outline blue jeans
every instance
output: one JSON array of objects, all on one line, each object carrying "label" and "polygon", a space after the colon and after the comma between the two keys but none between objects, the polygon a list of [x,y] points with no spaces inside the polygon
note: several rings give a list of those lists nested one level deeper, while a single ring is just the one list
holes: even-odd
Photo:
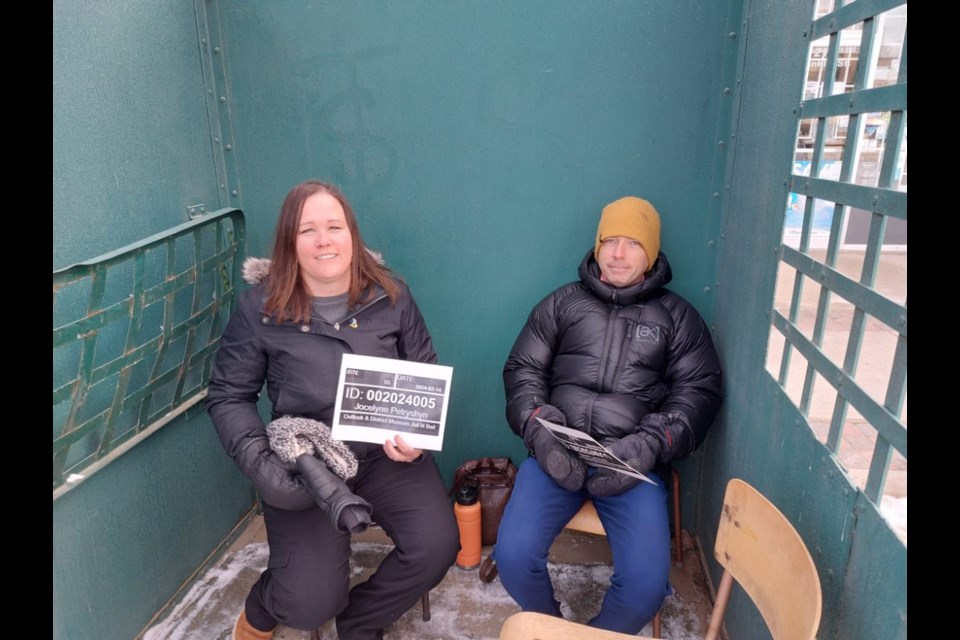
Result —
[{"label": "blue jeans", "polygon": [[529,457],[520,466],[513,491],[502,518],[494,554],[501,580],[507,591],[523,610],[561,616],[547,568],[549,549],[565,525],[587,499],[592,499],[605,529],[612,552],[614,571],[599,614],[587,624],[595,627],[636,635],[655,615],[666,597],[672,592],[669,582],[670,558],[670,538],[665,486],[659,477],[648,474],[657,484],[643,483],[617,496],[594,499],[584,490],[570,492],[556,484],[540,467],[535,459]]}]

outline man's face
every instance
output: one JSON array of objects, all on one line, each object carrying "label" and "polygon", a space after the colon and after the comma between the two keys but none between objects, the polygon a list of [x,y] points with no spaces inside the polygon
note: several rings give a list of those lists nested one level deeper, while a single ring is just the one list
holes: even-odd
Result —
[{"label": "man's face", "polygon": [[597,258],[601,271],[601,280],[617,287],[626,287],[643,281],[649,266],[649,261],[645,250],[638,241],[623,236],[606,237],[602,242]]}]

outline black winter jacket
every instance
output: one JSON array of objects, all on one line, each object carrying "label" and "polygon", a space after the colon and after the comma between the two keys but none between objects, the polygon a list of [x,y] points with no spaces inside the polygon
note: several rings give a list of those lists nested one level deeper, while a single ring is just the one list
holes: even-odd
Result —
[{"label": "black winter jacket", "polygon": [[567,418],[568,426],[582,430],[605,444],[642,430],[655,435],[662,445],[655,472],[664,476],[667,462],[690,455],[702,442],[722,402],[720,365],[708,328],[696,310],[680,296],[663,288],[673,278],[669,262],[662,252],[644,282],[621,289],[600,281],[600,270],[591,249],[578,267],[580,280],[553,291],[533,309],[506,362],[503,373],[507,402],[507,420],[519,436],[530,414],[544,402],[557,406]]},{"label": "black winter jacket", "polygon": [[[292,474],[271,449],[256,403],[265,381],[274,419],[284,415],[307,417],[330,424],[334,409],[342,355],[348,353],[434,363],[437,359],[427,327],[407,286],[398,280],[400,296],[394,305],[381,289],[373,301],[360,304],[360,308],[333,325],[315,317],[309,323],[279,322],[263,312],[266,286],[262,284],[242,292],[236,309],[223,333],[210,380],[206,405],[223,446],[268,504],[287,510],[302,510],[314,506],[315,502],[297,474]],[[350,442],[350,446],[361,460],[382,446]]]}]

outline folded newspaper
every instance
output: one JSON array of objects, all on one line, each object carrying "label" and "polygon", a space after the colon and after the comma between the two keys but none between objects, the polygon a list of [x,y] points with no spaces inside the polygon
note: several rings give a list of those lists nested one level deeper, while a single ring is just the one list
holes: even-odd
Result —
[{"label": "folded newspaper", "polygon": [[634,469],[614,455],[606,448],[587,433],[556,424],[537,417],[537,420],[555,437],[566,447],[575,453],[588,465],[601,468],[609,469],[655,484],[652,480]]}]

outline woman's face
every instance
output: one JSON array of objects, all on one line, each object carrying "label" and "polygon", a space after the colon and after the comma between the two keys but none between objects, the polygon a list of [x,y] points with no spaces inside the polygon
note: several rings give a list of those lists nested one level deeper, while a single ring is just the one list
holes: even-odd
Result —
[{"label": "woman's face", "polygon": [[307,198],[302,209],[298,226],[296,247],[300,272],[309,292],[315,296],[333,296],[349,291],[353,253],[352,235],[347,225],[343,208],[336,198],[325,192],[318,192]]}]

